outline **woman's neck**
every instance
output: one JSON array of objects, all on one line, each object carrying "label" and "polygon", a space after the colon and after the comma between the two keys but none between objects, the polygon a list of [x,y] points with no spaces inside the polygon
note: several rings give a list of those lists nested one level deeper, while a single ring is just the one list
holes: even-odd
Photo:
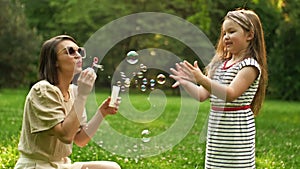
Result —
[{"label": "woman's neck", "polygon": [[60,90],[62,93],[65,99],[66,99],[67,96],[68,98],[68,92],[70,83],[72,82],[73,76],[72,74],[72,76],[68,75],[68,76],[60,74],[59,73],[58,78],[59,84],[57,86]]}]

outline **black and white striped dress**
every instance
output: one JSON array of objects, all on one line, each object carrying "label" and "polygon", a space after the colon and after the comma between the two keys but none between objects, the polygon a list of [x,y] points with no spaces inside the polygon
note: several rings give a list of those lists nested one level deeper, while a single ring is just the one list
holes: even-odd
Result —
[{"label": "black and white striped dress", "polygon": [[256,60],[252,58],[248,58],[233,65],[228,66],[226,61],[217,68],[212,79],[224,85],[229,85],[236,75],[243,67],[250,66],[256,67],[259,71],[259,76],[254,82],[242,95],[232,102],[225,102],[221,99],[211,94],[211,111],[209,116],[207,138],[205,168],[255,168],[255,128],[254,115],[250,108],[250,106],[258,87],[260,76],[260,67]]}]

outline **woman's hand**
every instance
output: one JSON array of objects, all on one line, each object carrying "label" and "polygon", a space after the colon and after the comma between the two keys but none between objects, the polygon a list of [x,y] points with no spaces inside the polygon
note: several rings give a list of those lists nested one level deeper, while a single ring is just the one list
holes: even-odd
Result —
[{"label": "woman's hand", "polygon": [[92,68],[88,68],[84,70],[80,73],[77,83],[78,85],[78,95],[83,96],[88,96],[92,89],[97,76],[93,69]]},{"label": "woman's hand", "polygon": [[119,96],[115,104],[115,107],[110,107],[109,104],[111,100],[111,99],[109,96],[105,101],[104,100],[100,106],[99,105],[99,110],[103,117],[105,117],[107,115],[111,115],[116,114],[119,108],[120,102],[121,102],[121,98]]}]

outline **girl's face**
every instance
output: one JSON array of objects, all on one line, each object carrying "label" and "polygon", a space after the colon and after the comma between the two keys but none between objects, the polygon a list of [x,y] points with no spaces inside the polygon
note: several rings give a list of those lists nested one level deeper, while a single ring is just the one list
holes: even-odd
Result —
[{"label": "girl's face", "polygon": [[[58,72],[65,73],[71,73],[76,74],[81,72],[82,70],[82,58],[78,52],[77,52],[79,48],[73,41],[69,40],[64,40],[57,45],[57,60],[56,64],[58,71]],[[76,52],[73,51],[75,50]]]},{"label": "girl's face", "polygon": [[229,52],[235,56],[239,56],[241,54],[246,51],[246,50],[249,45],[249,43],[252,38],[250,35],[250,33],[245,31],[244,30],[241,26],[232,20],[230,19],[225,19],[222,26],[223,34],[223,43],[227,50]]}]

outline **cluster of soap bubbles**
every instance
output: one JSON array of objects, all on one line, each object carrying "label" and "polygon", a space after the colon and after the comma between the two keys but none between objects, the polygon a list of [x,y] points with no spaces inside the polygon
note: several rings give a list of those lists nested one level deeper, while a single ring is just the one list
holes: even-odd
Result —
[{"label": "cluster of soap bubbles", "polygon": [[[124,54],[124,59],[117,64],[108,65],[106,72],[101,73],[111,80],[111,85],[120,85],[121,89],[120,94],[122,100],[118,114],[132,123],[138,123],[137,129],[143,128],[137,131],[140,137],[131,137],[115,129],[108,121],[101,124],[101,129],[93,136],[93,140],[98,143],[103,149],[117,155],[135,158],[135,159],[153,156],[167,151],[179,143],[188,133],[192,128],[197,119],[200,106],[196,99],[188,97],[188,93],[181,87],[179,89],[180,98],[178,101],[179,111],[171,109],[172,114],[177,113],[176,118],[173,123],[162,132],[158,133],[161,129],[149,124],[161,117],[159,120],[164,120],[161,113],[169,113],[168,104],[169,99],[167,93],[159,89],[164,89],[172,83],[173,79],[166,78],[169,71],[169,66],[173,66],[182,60],[172,52],[173,47],[178,45],[167,47],[170,51],[159,48],[147,48],[137,51],[131,51]],[[102,27],[93,34],[84,45],[87,50],[90,57],[88,62],[84,62],[85,66],[92,67],[97,71],[103,71],[102,65],[97,65],[96,58],[92,64],[93,57],[101,53],[106,54],[119,42],[136,35],[153,34],[158,36],[162,35],[179,41],[185,47],[191,49],[206,66],[215,54],[214,46],[205,35],[198,27],[183,19],[177,16],[164,13],[150,12],[142,12],[119,18]],[[130,92],[138,92],[144,96],[149,93],[147,101],[136,102],[131,100],[128,93],[121,91],[125,91],[130,88]],[[98,108],[95,92],[87,104],[89,110],[94,110]],[[132,103],[142,104],[148,101],[150,108],[144,111],[144,104],[141,111],[139,104],[136,108]],[[102,61],[103,57],[99,56],[99,61]],[[113,75],[109,74],[113,70]]]},{"label": "cluster of soap bubbles", "polygon": [[[166,77],[163,73],[153,74],[146,64],[142,63],[140,59],[139,58],[139,54],[135,51],[129,51],[126,56],[126,66],[128,67],[134,68],[134,71],[121,71],[116,75],[119,77],[115,82],[116,85],[120,87],[120,92],[124,92],[130,88],[134,88],[137,89],[142,92],[146,92],[148,90],[152,91],[155,90],[156,86],[160,85],[164,85],[166,81]],[[141,131],[141,139],[142,143],[147,143],[151,141],[151,132],[149,129],[145,129]]]},{"label": "cluster of soap bubbles", "polygon": [[[131,77],[126,76],[126,73],[122,71],[119,74],[121,78],[116,81],[116,85],[120,87],[121,88],[121,92],[125,92],[127,89],[131,87],[136,88],[143,92],[147,91],[147,89],[154,90],[156,85],[157,84],[161,85],[165,84],[166,80],[166,76],[162,73],[159,73],[156,77],[148,78],[144,75],[147,73],[148,69],[147,65],[140,63],[137,71],[136,72],[132,72]],[[129,51],[126,56],[126,62],[130,65],[136,65],[139,61],[139,54],[135,51]]]}]

